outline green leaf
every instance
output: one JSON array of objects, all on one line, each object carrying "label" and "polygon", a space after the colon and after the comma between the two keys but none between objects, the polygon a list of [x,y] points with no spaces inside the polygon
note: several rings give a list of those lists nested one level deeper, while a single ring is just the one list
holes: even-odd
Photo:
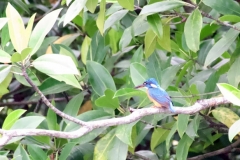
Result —
[{"label": "green leaf", "polygon": [[171,48],[170,33],[170,26],[167,22],[166,24],[167,20],[168,19],[163,19],[163,33],[162,37],[158,37],[157,40],[158,45],[159,45],[164,49],[167,51],[171,52]]},{"label": "green leaf", "polygon": [[97,6],[98,2],[98,0],[87,0],[86,5],[87,9],[92,13],[94,13],[95,10]]},{"label": "green leaf", "polygon": [[105,7],[106,3],[106,0],[101,0],[100,5],[100,11],[98,17],[96,21],[97,26],[101,34],[102,36],[104,32],[104,27],[105,15],[106,5]]},{"label": "green leaf", "polygon": [[66,83],[67,84],[80,89],[82,90],[82,88],[79,83],[75,76],[75,75],[64,74],[56,75],[49,74],[49,76],[59,81],[62,81]]},{"label": "green leaf", "polygon": [[212,113],[215,119],[216,119],[220,122],[224,124],[228,127],[230,128],[232,124],[238,120],[239,120],[239,116],[230,109],[228,108],[223,107],[219,107],[217,108],[213,110],[212,109]]},{"label": "green leaf", "polygon": [[107,20],[106,20],[104,25],[104,29],[103,33],[104,32],[111,27],[118,21],[122,19],[128,12],[128,10],[122,10],[118,11],[109,16]]},{"label": "green leaf", "polygon": [[115,92],[114,97],[124,97],[122,96],[129,98],[133,97],[134,96],[146,96],[146,93],[143,91],[131,88],[123,88]]},{"label": "green leaf", "polygon": [[31,157],[31,158],[39,160],[47,160],[47,158],[48,160],[47,155],[41,148],[34,145],[27,145],[28,151]]},{"label": "green leaf", "polygon": [[110,89],[114,91],[116,91],[116,88],[113,80],[110,74],[105,67],[98,63],[93,61],[87,61],[87,63],[86,65],[89,76],[89,82],[90,82],[92,86],[94,91],[100,96],[104,95],[104,93],[106,89]]},{"label": "green leaf", "polygon": [[30,160],[30,158],[27,153],[25,149],[23,148],[21,144],[19,144],[13,155],[13,159],[20,160]]},{"label": "green leaf", "polygon": [[90,38],[87,36],[85,36],[85,37],[82,44],[81,49],[81,59],[82,61],[86,66],[87,56],[91,42],[91,38]]},{"label": "green leaf", "polygon": [[130,145],[128,146],[133,147],[132,136],[131,138],[132,132],[132,127],[139,121],[135,121],[135,122],[128,124],[121,125],[117,126],[115,135],[124,143]]},{"label": "green leaf", "polygon": [[2,83],[8,75],[10,73],[12,66],[13,65],[0,65],[0,83]]},{"label": "green leaf", "polygon": [[123,7],[131,11],[135,10],[134,9],[134,0],[118,0],[118,3]]},{"label": "green leaf", "polygon": [[0,31],[8,21],[8,19],[6,18],[0,18]]},{"label": "green leaf", "polygon": [[163,28],[160,16],[157,14],[152,14],[154,15],[149,15],[147,18],[147,20],[150,26],[153,31],[159,38],[163,36]]},{"label": "green leaf", "polygon": [[[181,67],[182,66],[176,65],[172,66],[171,66],[165,69],[161,72],[161,83],[160,83],[162,88],[165,89],[169,88],[168,87],[176,77],[177,72],[178,72]],[[165,77],[168,77],[166,81]]]},{"label": "green leaf", "polygon": [[147,63],[146,61],[146,65],[148,76],[148,77],[155,78],[159,84],[161,81],[161,61],[159,56],[157,52],[155,51],[148,59]]},{"label": "green leaf", "polygon": [[104,137],[99,140],[96,145],[94,151],[94,156],[93,160],[99,160],[108,159],[121,160],[126,159],[127,155],[128,145],[119,140],[115,135],[115,130],[111,130],[111,131],[107,133]]},{"label": "green leaf", "polygon": [[184,31],[185,36],[187,45],[189,49],[195,52],[197,52],[199,50],[200,40],[200,35],[202,27],[202,17],[200,11],[197,9],[195,9],[190,15],[187,20],[185,24]]},{"label": "green leaf", "polygon": [[214,39],[207,39],[209,40],[202,41],[200,47],[200,49],[198,53],[197,62],[201,64],[202,65],[204,65],[204,63],[208,53],[213,46],[214,44]]},{"label": "green leaf", "polygon": [[190,115],[180,114],[178,115],[177,124],[177,129],[180,137],[182,138],[187,128]]},{"label": "green leaf", "polygon": [[6,117],[6,119],[4,121],[2,128],[2,129],[9,130],[12,126],[18,119],[22,115],[27,111],[22,109],[18,109],[13,111]]},{"label": "green leaf", "polygon": [[131,27],[127,27],[129,28],[125,29],[121,37],[119,44],[119,48],[122,50],[129,45],[132,39],[131,31]]},{"label": "green leaf", "polygon": [[84,96],[82,95],[84,94],[80,93],[78,94],[71,99],[68,103],[63,112],[67,114],[68,115],[73,116],[71,117],[76,117],[78,113],[80,108],[83,101]]},{"label": "green leaf", "polygon": [[187,156],[189,152],[189,148],[191,145],[193,141],[192,139],[185,134],[179,142],[177,146],[176,153],[176,157],[178,157],[178,160],[186,160],[187,158]]},{"label": "green leaf", "polygon": [[67,24],[77,16],[81,11],[84,7],[87,1],[88,0],[75,0],[69,7],[65,16],[63,26],[65,26]]},{"label": "green leaf", "polygon": [[238,120],[234,122],[229,129],[228,134],[229,141],[231,142],[236,135],[239,134],[240,134],[239,131],[240,133],[240,126],[239,128],[240,124],[240,120]]},{"label": "green leaf", "polygon": [[[219,57],[226,51],[227,51],[232,44],[238,36],[239,35],[239,31],[233,29],[229,29],[227,33],[225,33],[221,39],[214,45],[208,53],[207,57],[206,58],[204,66],[205,66],[205,67],[209,65],[215,60]],[[239,27],[240,25],[240,23],[238,23],[235,25],[233,26]]]},{"label": "green leaf", "polygon": [[232,15],[225,15],[221,17],[218,19],[221,21],[236,22],[240,22],[240,16]]},{"label": "green leaf", "polygon": [[147,21],[146,20],[146,15],[141,15],[136,18],[135,19],[132,24],[131,29],[131,35],[132,37],[140,35],[144,33],[149,29],[149,25]]},{"label": "green leaf", "polygon": [[135,62],[136,63],[132,63],[130,66],[130,72],[131,78],[135,86],[142,84],[148,77],[146,69],[142,64]]},{"label": "green leaf", "polygon": [[41,46],[44,39],[47,34],[51,29],[55,23],[61,10],[62,9],[57,9],[48,14],[39,21],[32,32],[29,42],[29,47],[33,49],[31,53],[32,56],[40,47]]},{"label": "green leaf", "polygon": [[144,6],[140,14],[140,15],[145,14],[149,15],[157,13],[166,11],[181,7],[185,5],[186,6],[192,6],[191,4],[183,2],[184,1],[179,1],[175,0],[177,1],[166,1],[158,2],[148,5]]},{"label": "green leaf", "polygon": [[41,56],[32,62],[32,65],[38,70],[48,75],[68,74],[74,74],[79,75],[79,72],[76,67],[72,59],[68,56],[57,54],[46,54]]},{"label": "green leaf", "polygon": [[[48,126],[48,129],[51,130],[57,130],[55,131],[59,130],[59,126],[57,120],[57,116],[55,112],[49,108],[48,109],[48,110],[46,118]],[[54,102],[53,104],[54,101],[51,103],[55,106]]]},{"label": "green leaf", "polygon": [[17,52],[21,53],[22,50],[28,46],[28,39],[26,39],[25,33],[25,29],[24,24],[20,15],[14,7],[9,3],[8,4],[6,10],[6,15],[8,19],[8,23],[9,33],[11,40],[12,43]]},{"label": "green leaf", "polygon": [[0,49],[0,62],[3,63],[10,63],[11,61],[11,57],[8,53],[3,50]]},{"label": "green leaf", "polygon": [[177,123],[174,123],[174,124],[169,133],[166,139],[166,148],[169,153],[170,146],[171,141],[170,143],[171,138],[174,136],[174,135],[177,130]]},{"label": "green leaf", "polygon": [[207,0],[203,0],[203,3],[208,6],[214,9],[218,12],[225,15],[226,14],[231,14],[240,16],[240,6],[235,3],[234,1],[230,0],[210,0],[212,1]]},{"label": "green leaf", "polygon": [[61,151],[61,153],[59,157],[59,160],[64,160],[68,159],[69,156],[74,146],[76,146],[76,143],[67,143],[63,148]]},{"label": "green leaf", "polygon": [[157,36],[153,31],[152,29],[149,29],[146,33],[144,41],[145,47],[144,49],[145,53],[145,57],[147,58],[152,54],[155,49],[156,44],[157,40]]},{"label": "green leaf", "polygon": [[238,87],[238,85],[240,81],[240,73],[238,72],[240,61],[240,56],[236,58],[234,62],[231,66],[227,73],[227,77],[229,84],[234,85],[232,86]]},{"label": "green leaf", "polygon": [[76,57],[70,48],[66,47],[63,47],[61,44],[60,46],[60,50],[59,54],[64,55],[71,57],[76,67],[78,67],[78,61]]},{"label": "green leaf", "polygon": [[119,107],[119,102],[118,98],[113,98],[114,94],[114,92],[112,90],[108,89],[103,93],[106,94],[102,96],[95,101],[95,104],[100,107],[106,107],[115,109]]},{"label": "green leaf", "polygon": [[240,106],[240,90],[239,90],[236,88],[228,84],[222,83],[218,83],[217,85],[219,89],[225,98],[231,102],[232,103],[238,106]]},{"label": "green leaf", "polygon": [[194,118],[189,124],[187,128],[186,133],[190,138],[194,140],[195,137],[199,135],[197,133],[199,126],[200,122],[200,118],[198,114],[194,117]]},{"label": "green leaf", "polygon": [[171,131],[166,129],[160,128],[156,128],[156,130],[155,128],[151,138],[151,149],[153,152],[155,148],[161,143],[165,141],[168,136],[170,132]]}]

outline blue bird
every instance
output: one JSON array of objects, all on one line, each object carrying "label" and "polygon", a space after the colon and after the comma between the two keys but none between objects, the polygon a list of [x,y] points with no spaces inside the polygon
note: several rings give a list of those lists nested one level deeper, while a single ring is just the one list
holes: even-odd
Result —
[{"label": "blue bird", "polygon": [[157,81],[153,78],[149,78],[151,79],[146,80],[143,84],[135,87],[136,88],[140,88],[144,87],[147,88],[147,94],[150,100],[154,103],[155,107],[165,107],[169,108],[171,112],[174,112],[173,105],[170,98],[168,94],[165,90],[161,88]]}]

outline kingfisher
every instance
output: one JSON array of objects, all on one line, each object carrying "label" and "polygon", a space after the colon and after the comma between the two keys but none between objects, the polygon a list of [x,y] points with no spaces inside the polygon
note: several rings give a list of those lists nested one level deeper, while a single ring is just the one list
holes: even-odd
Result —
[{"label": "kingfisher", "polygon": [[169,96],[167,92],[163,89],[160,86],[156,80],[157,79],[151,78],[150,78],[144,82],[144,83],[140,85],[135,87],[136,88],[141,88],[143,87],[147,89],[147,94],[149,99],[154,103],[154,107],[158,107],[169,108],[171,112],[175,112],[174,111],[173,105]]}]

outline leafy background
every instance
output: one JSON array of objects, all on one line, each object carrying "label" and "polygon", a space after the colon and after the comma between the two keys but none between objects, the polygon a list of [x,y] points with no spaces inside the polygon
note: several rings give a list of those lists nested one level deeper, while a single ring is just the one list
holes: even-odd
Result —
[{"label": "leafy background", "polygon": [[[0,70],[1,123],[4,130],[23,129],[41,129],[61,131],[67,132],[77,130],[80,126],[57,115],[41,101],[40,97],[23,76],[21,66],[25,67],[28,75],[32,81],[57,109],[80,120],[87,121],[99,120],[125,116],[129,114],[129,108],[143,108],[152,106],[143,90],[134,90],[134,86],[141,84],[148,78],[153,77],[170,95],[175,106],[186,107],[195,104],[198,100],[211,98],[223,95],[233,103],[214,107],[203,110],[199,113],[191,115],[181,114],[177,115],[161,114],[147,116],[138,121],[128,124],[111,127],[98,128],[85,135],[75,139],[65,139],[46,136],[37,136],[15,137],[4,146],[0,153],[2,159],[12,158],[19,159],[59,159],[63,160],[68,159],[120,160],[129,159],[186,159],[207,153],[215,159],[239,159],[239,150],[238,146],[240,93],[239,89],[240,75],[239,69],[240,59],[239,53],[240,11],[239,1],[229,0],[193,0],[189,1],[143,0],[136,1],[130,0],[84,0],[40,1],[30,0],[26,1],[1,1],[1,10],[0,27],[1,31]],[[227,150],[228,146],[235,141],[233,149]],[[210,153],[220,149],[221,152],[215,155]]]}]

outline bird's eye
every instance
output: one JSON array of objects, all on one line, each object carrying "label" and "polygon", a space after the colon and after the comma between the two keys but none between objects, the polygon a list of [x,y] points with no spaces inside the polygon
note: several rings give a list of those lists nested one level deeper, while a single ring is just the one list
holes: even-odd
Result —
[{"label": "bird's eye", "polygon": [[142,84],[146,85],[148,83],[145,82]]}]

